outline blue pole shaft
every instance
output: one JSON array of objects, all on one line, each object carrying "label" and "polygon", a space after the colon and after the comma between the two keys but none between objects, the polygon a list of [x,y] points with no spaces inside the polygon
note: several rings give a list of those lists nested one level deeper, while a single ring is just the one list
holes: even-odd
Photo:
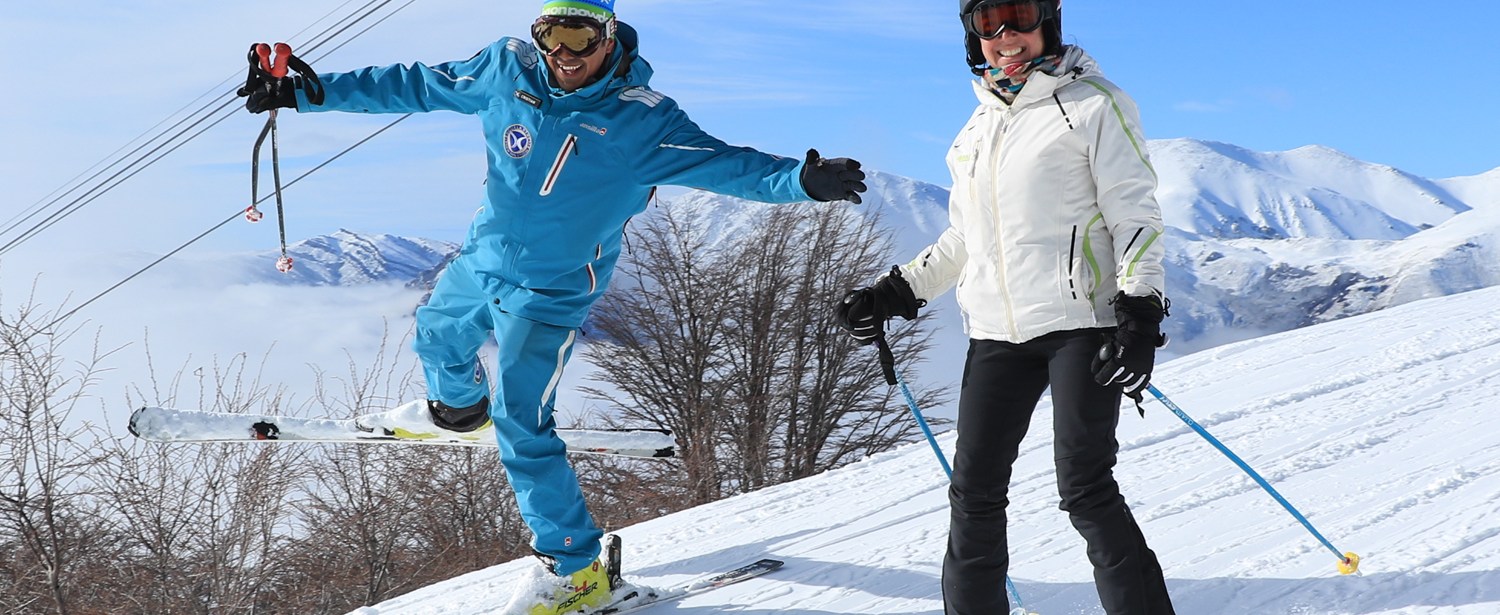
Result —
[{"label": "blue pole shaft", "polygon": [[[949,462],[936,441],[935,437],[930,428],[904,379],[897,372],[896,377],[897,383],[915,419],[939,461],[946,474],[951,481],[953,472]],[[1023,607],[1024,603],[1015,585],[1007,574],[1005,581],[1006,590],[1012,601],[1019,607]]]},{"label": "blue pole shaft", "polygon": [[936,441],[934,435],[920,410],[903,378],[898,373],[897,378],[899,387],[920,428],[938,459],[950,481],[953,473],[949,462]]},{"label": "blue pole shaft", "polygon": [[1226,446],[1212,435],[1153,385],[1148,385],[1148,390],[1160,401],[1190,427],[1243,470],[1265,490],[1341,561],[1346,561],[1345,555],[1315,529],[1313,525],[1260,475]]}]

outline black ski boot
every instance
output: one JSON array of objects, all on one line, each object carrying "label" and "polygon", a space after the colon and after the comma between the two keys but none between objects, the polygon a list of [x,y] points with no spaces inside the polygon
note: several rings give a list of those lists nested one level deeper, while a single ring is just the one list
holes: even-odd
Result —
[{"label": "black ski boot", "polygon": [[460,408],[453,408],[436,400],[428,400],[428,409],[433,423],[440,428],[455,432],[472,432],[489,425],[489,399],[485,397],[472,405]]}]

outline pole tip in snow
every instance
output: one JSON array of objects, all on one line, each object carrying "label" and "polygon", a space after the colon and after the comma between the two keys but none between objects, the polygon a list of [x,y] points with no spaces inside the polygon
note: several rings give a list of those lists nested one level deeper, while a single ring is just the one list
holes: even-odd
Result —
[{"label": "pole tip in snow", "polygon": [[1338,568],[1341,574],[1346,575],[1357,573],[1360,560],[1360,556],[1352,552],[1345,552],[1343,559],[1338,563]]}]

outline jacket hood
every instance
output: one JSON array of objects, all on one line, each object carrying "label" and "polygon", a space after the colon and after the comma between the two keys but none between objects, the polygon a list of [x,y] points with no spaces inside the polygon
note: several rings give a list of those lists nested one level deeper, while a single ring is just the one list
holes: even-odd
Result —
[{"label": "jacket hood", "polygon": [[[1049,98],[1058,89],[1081,78],[1102,75],[1095,60],[1079,46],[1064,46],[1063,58],[1058,70],[1058,75],[1035,73],[1029,78],[1014,102],[1008,106],[1021,107],[1036,100]],[[1003,107],[1007,106],[986,84],[982,76],[973,82],[974,91],[981,104],[994,107]]]},{"label": "jacket hood", "polygon": [[538,69],[544,72],[545,83],[549,84],[551,97],[560,101],[568,100],[583,104],[615,95],[625,89],[635,87],[647,87],[654,71],[647,61],[639,55],[638,32],[624,22],[617,22],[616,40],[617,45],[606,69],[606,76],[598,81],[573,92],[567,92],[553,85],[549,67],[544,60],[538,63]]}]

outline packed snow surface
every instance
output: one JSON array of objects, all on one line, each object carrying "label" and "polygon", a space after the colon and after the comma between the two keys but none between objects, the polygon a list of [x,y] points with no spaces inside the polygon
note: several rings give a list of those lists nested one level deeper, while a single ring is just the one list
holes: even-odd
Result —
[{"label": "packed snow surface", "polygon": [[[1259,471],[1339,549],[1362,555],[1361,575],[1338,575],[1336,558],[1245,474],[1159,403],[1148,401],[1144,419],[1127,407],[1122,411],[1118,479],[1166,573],[1179,614],[1500,614],[1500,318],[1494,315],[1500,289],[1487,289],[1402,306],[1192,354],[1160,366],[1153,382],[1189,414]],[[747,494],[615,531],[624,537],[626,578],[651,586],[670,586],[768,556],[787,561],[786,567],[768,576],[644,611],[648,613],[831,614],[940,614],[940,563],[948,529],[947,479],[928,444],[918,443],[823,475]],[[1050,402],[1044,399],[1023,447],[1011,491],[1011,573],[1028,608],[1044,615],[1100,613],[1082,543],[1057,507],[1050,447]],[[459,577],[355,612],[362,615],[497,614],[534,562],[519,560]],[[951,455],[952,432],[937,438]]]}]

